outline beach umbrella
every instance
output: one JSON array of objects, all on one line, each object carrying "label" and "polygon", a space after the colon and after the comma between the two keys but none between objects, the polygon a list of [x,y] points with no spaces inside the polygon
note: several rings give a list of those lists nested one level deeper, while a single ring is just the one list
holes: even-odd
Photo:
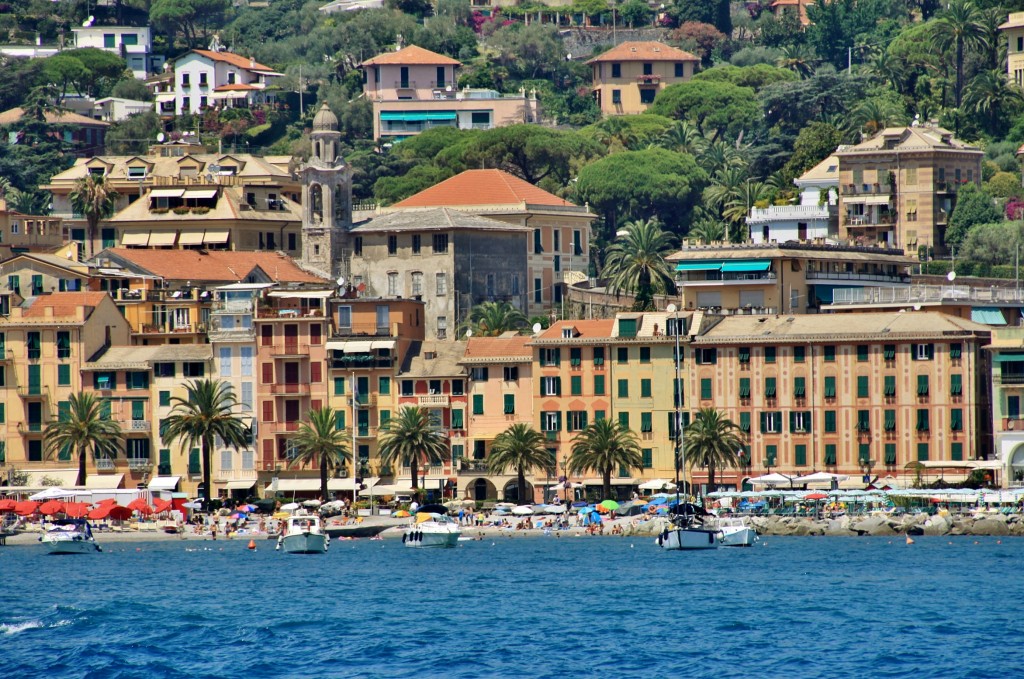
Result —
[{"label": "beach umbrella", "polygon": [[14,510],[17,504],[16,500],[8,499],[0,500],[0,512],[9,512]]},{"label": "beach umbrella", "polygon": [[314,508],[318,507],[322,504],[320,500],[314,499],[303,501],[302,505],[306,507]]},{"label": "beach umbrella", "polygon": [[137,511],[143,514],[147,514],[152,513],[153,510],[143,498],[135,498],[126,505],[126,508],[130,510]]},{"label": "beach umbrella", "polygon": [[117,504],[116,499],[112,498],[107,498],[95,503],[99,506],[113,506]]},{"label": "beach umbrella", "polygon": [[46,516],[52,516],[64,511],[64,503],[56,500],[48,500],[40,505],[38,509],[39,513]]},{"label": "beach umbrella", "polygon": [[72,518],[80,518],[85,517],[89,510],[89,506],[87,503],[75,502],[69,502],[64,504],[64,512],[67,517]]},{"label": "beach umbrella", "polygon": [[578,513],[581,514],[587,514],[595,512],[595,508],[590,506],[585,506],[580,508]]},{"label": "beach umbrella", "polygon": [[281,506],[280,509],[283,511],[293,511],[299,508],[301,506],[297,503],[293,502]]},{"label": "beach umbrella", "polygon": [[130,518],[132,514],[132,510],[125,506],[115,505],[109,508],[108,517],[114,520],[126,520]]},{"label": "beach umbrella", "polygon": [[88,511],[87,518],[91,520],[101,520],[105,519],[109,516],[112,509],[115,505],[104,505]]},{"label": "beach umbrella", "polygon": [[620,508],[620,504],[613,500],[608,499],[601,502],[598,506],[610,511]]},{"label": "beach umbrella", "polygon": [[828,498],[828,495],[824,493],[811,493],[804,496],[803,495],[803,499],[808,500],[814,500],[814,501],[826,499]]},{"label": "beach umbrella", "polygon": [[18,502],[13,511],[20,516],[27,516],[33,514],[39,508],[39,503],[34,501],[26,501]]},{"label": "beach umbrella", "polygon": [[511,511],[514,515],[524,516],[533,514],[533,507],[528,505],[527,505],[513,507]]},{"label": "beach umbrella", "polygon": [[406,518],[411,516],[409,512],[404,510],[399,510],[391,514],[394,518]]},{"label": "beach umbrella", "polygon": [[172,505],[171,500],[159,499],[154,502],[154,512],[159,514],[164,512],[170,509]]}]

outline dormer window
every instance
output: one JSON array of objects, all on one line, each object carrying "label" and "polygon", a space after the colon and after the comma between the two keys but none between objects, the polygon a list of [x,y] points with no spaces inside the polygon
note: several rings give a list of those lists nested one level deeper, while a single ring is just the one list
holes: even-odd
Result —
[{"label": "dormer window", "polygon": [[570,328],[563,328],[562,333],[562,339],[569,339],[573,338],[573,330],[570,326]]},{"label": "dormer window", "polygon": [[127,175],[128,179],[145,179],[147,174],[145,166],[138,166],[134,167],[127,167]]}]

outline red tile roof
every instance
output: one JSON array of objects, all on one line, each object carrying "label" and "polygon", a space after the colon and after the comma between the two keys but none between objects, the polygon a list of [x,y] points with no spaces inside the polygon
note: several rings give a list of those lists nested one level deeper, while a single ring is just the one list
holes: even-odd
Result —
[{"label": "red tile roof", "polygon": [[216,52],[207,50],[196,49],[192,51],[214,61],[222,61],[244,69],[264,71],[274,71],[271,67],[261,64],[253,59],[229,52]]},{"label": "red tile roof", "polygon": [[245,91],[256,90],[260,89],[252,85],[247,84],[235,83],[236,84],[231,84],[219,86],[213,89],[215,92],[226,91]]},{"label": "red tile roof", "polygon": [[411,45],[400,50],[380,54],[362,63],[363,66],[370,65],[449,65],[462,66],[460,61],[431,51],[415,45]]},{"label": "red tile roof", "polygon": [[562,339],[562,329],[570,327],[575,329],[574,339],[588,339],[611,338],[614,327],[615,319],[600,319],[598,320],[572,320],[558,321],[538,335],[536,339],[551,340]]},{"label": "red tile roof", "polygon": [[324,283],[325,280],[304,271],[289,257],[272,252],[232,251],[211,250],[204,253],[193,250],[178,250],[111,248],[110,252],[123,259],[131,262],[153,274],[169,280],[185,280],[219,282],[240,282],[257,266],[273,280],[279,282]]},{"label": "red tile roof", "polygon": [[[83,125],[101,127],[109,127],[110,123],[91,118],[69,111],[58,112],[50,111],[45,111],[44,117],[48,123],[55,124],[78,125]],[[0,125],[5,125],[15,123],[21,120],[25,113],[24,109],[20,107],[16,107],[0,113]]]},{"label": "red tile roof", "polygon": [[82,307],[97,307],[109,295],[105,292],[93,291],[81,291],[79,292],[60,292],[39,296],[23,314],[24,318],[37,318],[46,316],[45,309],[52,308],[54,318],[64,318],[75,317],[78,309]]},{"label": "red tile roof", "polygon": [[688,52],[655,41],[627,41],[588,61],[587,63],[608,62],[646,61],[700,61],[698,57]]},{"label": "red tile roof", "polygon": [[463,359],[467,360],[489,358],[499,359],[532,358],[532,349],[526,344],[534,338],[527,336],[516,336],[514,337],[473,337],[468,340],[466,349]]},{"label": "red tile roof", "polygon": [[395,208],[418,207],[446,207],[471,205],[475,206],[490,205],[505,205],[523,203],[564,207],[575,207],[573,204],[506,172],[496,169],[466,170],[465,171],[395,204]]}]

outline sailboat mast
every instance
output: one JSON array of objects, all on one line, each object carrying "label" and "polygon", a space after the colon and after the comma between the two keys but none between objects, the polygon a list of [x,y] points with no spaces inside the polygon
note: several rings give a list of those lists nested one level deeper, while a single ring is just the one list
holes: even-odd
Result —
[{"label": "sailboat mast", "polygon": [[[678,315],[673,323],[675,338],[675,374],[674,397],[676,432],[675,469],[676,473],[677,503],[677,511],[679,502],[680,470],[685,464],[683,442],[683,430],[681,424],[681,411],[682,391],[680,361],[680,329]],[[682,476],[685,480],[685,470]]]}]

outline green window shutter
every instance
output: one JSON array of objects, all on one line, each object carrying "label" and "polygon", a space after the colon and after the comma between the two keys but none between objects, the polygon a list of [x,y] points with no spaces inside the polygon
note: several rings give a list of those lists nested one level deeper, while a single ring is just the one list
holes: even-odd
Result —
[{"label": "green window shutter", "polygon": [[344,395],[345,391],[345,378],[341,377],[334,377],[334,396]]},{"label": "green window shutter", "polygon": [[171,404],[171,392],[166,390],[161,390],[159,393],[159,405],[163,407],[169,407]]},{"label": "green window shutter", "polygon": [[145,419],[145,406],[144,401],[138,400],[134,400],[131,402],[132,406],[132,421],[140,421]]},{"label": "green window shutter", "polygon": [[963,461],[963,443],[959,442],[953,442],[951,445],[951,460],[956,461]]},{"label": "green window shutter", "polygon": [[628,364],[629,352],[628,347],[620,347],[616,349],[617,361],[618,364]]},{"label": "green window shutter", "polygon": [[570,348],[570,366],[581,366],[581,352],[583,351],[579,348]]},{"label": "green window shutter", "polygon": [[473,396],[472,403],[473,401],[473,407],[472,405],[474,415],[480,415],[484,414],[484,399],[483,395],[478,394]]},{"label": "green window shutter", "polygon": [[58,386],[71,386],[71,365],[62,364],[58,366]]},{"label": "green window shutter", "polygon": [[680,377],[679,379],[673,379],[673,407],[682,407],[684,404],[683,381]]},{"label": "green window shutter", "polygon": [[503,398],[504,400],[504,414],[515,414],[515,394],[505,394]]},{"label": "green window shutter", "polygon": [[390,389],[391,381],[390,377],[384,376],[379,378],[379,395],[390,395]]},{"label": "green window shutter", "polygon": [[712,397],[712,380],[709,378],[702,378],[700,384],[700,391],[702,400],[710,400]]},{"label": "green window shutter", "polygon": [[4,403],[0,403],[0,423],[5,423],[5,405]]},{"label": "green window shutter", "polygon": [[578,375],[574,375],[570,377],[570,389],[571,395],[582,395],[582,376]]},{"label": "green window shutter", "polygon": [[797,431],[797,422],[796,424],[797,415],[795,411],[790,411],[789,416],[790,432],[792,433]]},{"label": "green window shutter", "polygon": [[857,398],[869,398],[869,376],[857,376]]},{"label": "green window shutter", "polygon": [[451,424],[453,429],[464,429],[464,418],[463,413],[465,412],[461,409],[453,409],[451,412]]},{"label": "green window shutter", "polygon": [[745,364],[750,362],[750,347],[740,347],[738,355],[740,363]]},{"label": "green window shutter", "polygon": [[766,412],[760,412],[760,433],[766,433],[768,429],[768,417]]},{"label": "green window shutter", "polygon": [[917,431],[929,431],[929,413],[928,409],[917,409]]},{"label": "green window shutter", "polygon": [[917,458],[919,462],[928,461],[929,457],[929,444],[926,442],[922,442],[917,444]]},{"label": "green window shutter", "polygon": [[379,420],[379,424],[380,428],[384,429],[388,429],[391,417],[390,410],[380,410]]},{"label": "green window shutter", "polygon": [[644,448],[646,449],[642,449],[642,464],[643,468],[648,469],[653,467],[653,450],[649,448]]},{"label": "green window shutter", "polygon": [[739,426],[741,431],[746,433],[750,431],[751,422],[750,419],[750,412],[746,411],[742,411],[739,415]]},{"label": "green window shutter", "polygon": [[629,429],[629,412],[619,412],[618,417],[619,425],[624,429]]},{"label": "green window shutter", "polygon": [[776,347],[764,347],[764,363],[775,363],[776,359]]},{"label": "green window shutter", "polygon": [[619,318],[619,337],[636,337],[637,331],[637,318]]},{"label": "green window shutter", "polygon": [[886,344],[883,348],[883,356],[884,360],[889,361],[895,360],[896,354],[896,346],[891,344]]},{"label": "green window shutter", "polygon": [[561,352],[559,348],[553,349],[553,364],[556,366],[560,365]]},{"label": "green window shutter", "polygon": [[962,379],[962,375],[958,373],[950,375],[950,394],[953,396],[961,396],[963,391]]},{"label": "green window shutter", "polygon": [[951,410],[950,427],[952,431],[961,431],[963,428],[963,413],[962,409],[957,408]]},{"label": "green window shutter", "polygon": [[957,360],[962,357],[962,343],[951,343],[950,346],[949,353],[950,359]]},{"label": "green window shutter", "polygon": [[804,411],[803,416],[803,421],[804,431],[810,433],[812,430],[812,411]]},{"label": "green window shutter", "polygon": [[628,379],[619,379],[618,382],[618,398],[628,398]]},{"label": "green window shutter", "polygon": [[71,459],[72,448],[71,444],[65,444],[58,452],[58,461],[70,461]]},{"label": "green window shutter", "polygon": [[896,394],[896,377],[894,376],[888,375],[884,377],[884,396],[889,397],[894,397]]},{"label": "green window shutter", "polygon": [[189,454],[188,474],[193,475],[197,475],[202,472],[201,463],[201,452],[199,448],[193,448]]},{"label": "green window shutter", "polygon": [[832,376],[826,376],[824,379],[824,398],[835,398],[836,394],[836,377]]},{"label": "green window shutter", "polygon": [[896,429],[896,411],[893,409],[884,410],[884,429],[888,432],[894,432]]},{"label": "green window shutter", "polygon": [[807,466],[807,447],[803,444],[799,444],[794,447],[794,464],[797,466]]},{"label": "green window shutter", "polygon": [[555,377],[555,393],[558,397],[562,395],[561,382],[561,377]]},{"label": "green window shutter", "polygon": [[62,422],[66,422],[70,419],[71,411],[71,405],[70,401],[58,401],[58,421]]},{"label": "green window shutter", "polygon": [[605,375],[594,375],[594,395],[605,395]]},{"label": "green window shutter", "polygon": [[803,346],[794,346],[793,349],[793,354],[794,362],[801,363],[805,361],[805,356],[806,348]]},{"label": "green window shutter", "polygon": [[6,441],[0,441],[0,465],[6,464]]},{"label": "green window shutter", "polygon": [[806,393],[806,377],[794,377],[794,397],[799,398],[805,397]]},{"label": "green window shutter", "polygon": [[595,422],[598,421],[604,420],[606,416],[605,410],[595,410],[594,414],[594,418]]},{"label": "green window shutter", "polygon": [[596,366],[603,366],[605,358],[605,351],[603,347],[597,347],[593,349],[593,364]]},{"label": "green window shutter", "polygon": [[824,447],[824,465],[836,465],[836,444],[826,444]]},{"label": "green window shutter", "polygon": [[917,391],[918,396],[927,396],[929,393],[929,379],[928,375],[918,375],[917,382],[918,386]]},{"label": "green window shutter", "polygon": [[641,432],[652,432],[653,428],[652,419],[652,412],[641,412]]},{"label": "green window shutter", "polygon": [[837,414],[835,410],[826,410],[824,413],[824,429],[826,433],[835,433],[837,430]]},{"label": "green window shutter", "polygon": [[858,430],[862,432],[866,432],[870,431],[870,410],[858,410]]},{"label": "green window shutter", "polygon": [[777,389],[776,384],[777,380],[773,377],[765,378],[765,398],[775,398]]},{"label": "green window shutter", "polygon": [[640,347],[639,351],[639,355],[640,363],[651,363],[651,351],[650,347]]},{"label": "green window shutter", "polygon": [[345,411],[341,410],[337,410],[335,413],[335,426],[336,430],[341,430],[345,428]]},{"label": "green window shutter", "polygon": [[869,359],[869,345],[857,345],[857,362],[867,362]]},{"label": "green window shutter", "polygon": [[766,445],[766,458],[769,466],[777,466],[777,445]]},{"label": "green window shutter", "polygon": [[858,464],[865,465],[870,458],[870,444],[864,443],[860,443],[858,450]]},{"label": "green window shutter", "polygon": [[739,383],[739,398],[750,398],[750,378],[740,378]]},{"label": "green window shutter", "polygon": [[651,379],[641,379],[641,398],[651,398],[652,394]]},{"label": "green window shutter", "polygon": [[889,465],[896,465],[896,444],[892,443],[886,443],[884,447],[884,464]]},{"label": "green window shutter", "polygon": [[823,357],[825,362],[834,362],[836,355],[836,349],[835,345],[827,345],[823,347]]},{"label": "green window shutter", "polygon": [[934,360],[934,344],[926,344],[926,350],[927,360]]},{"label": "green window shutter", "polygon": [[101,419],[108,420],[111,418],[111,403],[108,399],[104,399],[100,401],[100,406],[99,410]]}]

